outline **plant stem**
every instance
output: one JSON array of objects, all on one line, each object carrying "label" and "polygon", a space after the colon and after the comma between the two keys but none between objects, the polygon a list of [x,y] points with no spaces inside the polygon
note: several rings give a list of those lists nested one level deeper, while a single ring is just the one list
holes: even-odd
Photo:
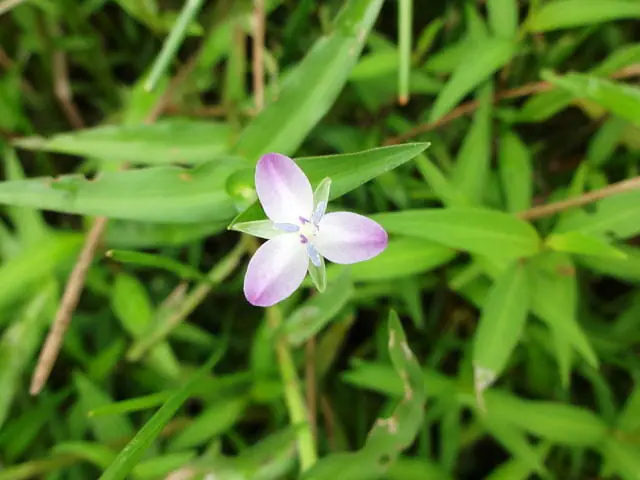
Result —
[{"label": "plant stem", "polygon": [[[291,423],[297,428],[297,440],[302,473],[307,470],[317,461],[317,456],[314,438],[305,404],[300,382],[292,356],[290,348],[284,336],[279,336],[276,341],[276,354],[281,377],[284,385],[285,400]],[[267,308],[267,321],[273,332],[278,331],[282,323],[282,314],[278,306]]]}]

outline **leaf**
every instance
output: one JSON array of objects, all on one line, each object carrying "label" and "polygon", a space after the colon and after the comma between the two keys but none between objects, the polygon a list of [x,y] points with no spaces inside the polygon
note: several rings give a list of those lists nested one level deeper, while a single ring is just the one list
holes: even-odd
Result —
[{"label": "leaf", "polygon": [[437,463],[429,459],[406,457],[400,457],[390,467],[385,478],[389,480],[451,480],[451,478],[443,468]]},{"label": "leaf", "polygon": [[[365,282],[398,279],[432,270],[452,260],[457,253],[450,248],[431,242],[420,239],[407,237],[390,238],[387,248],[382,253],[370,260],[351,265],[350,274],[353,281]],[[327,270],[328,278],[335,278],[342,267],[335,265],[330,265]]]},{"label": "leaf", "polygon": [[570,258],[566,254],[558,252],[548,252],[532,260],[530,265],[531,297],[531,308],[535,315],[548,325],[550,330],[573,346],[592,367],[597,368],[598,364],[598,359],[591,345],[587,336],[578,323],[577,314],[577,289],[575,268]]},{"label": "leaf", "polygon": [[20,385],[23,373],[34,356],[44,329],[47,310],[55,299],[56,292],[55,283],[47,282],[37,289],[30,300],[17,313],[17,317],[14,321],[2,334],[0,341],[0,387],[0,430],[8,416],[15,395],[20,389]]},{"label": "leaf", "polygon": [[132,471],[132,475],[135,480],[142,480],[147,479],[154,480],[160,478],[167,478],[181,467],[185,465],[196,457],[196,451],[186,451],[152,457],[137,464]]},{"label": "leaf", "polygon": [[640,480],[640,449],[635,445],[618,440],[612,436],[607,438],[602,449],[602,452],[615,471],[622,475],[625,480]]},{"label": "leaf", "polygon": [[629,126],[625,120],[615,117],[611,117],[605,121],[590,141],[587,153],[587,159],[590,165],[597,166],[605,165],[612,157],[618,145],[622,140],[625,131]]},{"label": "leaf", "polygon": [[111,415],[117,415],[144,410],[163,404],[167,400],[176,392],[173,391],[163,391],[156,393],[142,397],[134,398],[101,406],[88,412],[89,417]]},{"label": "leaf", "polygon": [[[428,148],[429,143],[411,143],[377,148],[355,153],[317,157],[306,157],[295,160],[308,177],[313,186],[319,184],[324,178],[329,177],[331,181],[330,201],[347,193],[374,178],[407,162]],[[267,218],[257,202],[235,218],[229,227],[231,230],[236,223],[260,220]],[[237,173],[236,175],[244,175],[245,187],[253,189],[254,181],[254,174],[251,170]]]},{"label": "leaf", "polygon": [[570,217],[557,225],[554,233],[565,233],[571,231],[575,231],[605,238],[610,235],[620,240],[634,237],[640,233],[640,189],[607,197],[597,203],[595,213],[589,214],[582,211]]},{"label": "leaf", "polygon": [[69,455],[86,461],[102,469],[106,468],[115,458],[115,452],[107,446],[95,443],[75,441],[73,442],[64,442],[56,444],[52,449],[52,453],[62,455]]},{"label": "leaf", "polygon": [[526,266],[516,261],[495,282],[484,304],[473,341],[473,361],[476,389],[479,396],[503,372],[512,353],[519,341],[526,321],[530,303],[530,294]]},{"label": "leaf", "polygon": [[545,245],[553,250],[592,256],[603,258],[623,259],[627,258],[623,251],[611,245],[600,238],[586,233],[574,231],[564,233],[552,234],[545,241]]},{"label": "leaf", "polygon": [[454,71],[450,79],[445,85],[436,100],[429,117],[429,122],[435,122],[452,110],[459,101],[509,61],[515,53],[517,47],[514,42],[500,38],[489,38],[477,43],[463,58]]},{"label": "leaf", "polygon": [[[119,441],[132,435],[134,430],[132,425],[128,418],[122,415],[115,415],[108,418],[90,418],[89,423],[91,424],[93,432],[97,440],[102,443],[107,443],[115,441]],[[113,402],[110,396],[98,387],[90,380],[81,373],[75,372],[73,380],[77,391],[79,395],[79,403],[81,411],[86,414],[90,411],[96,408]]]},{"label": "leaf", "polygon": [[376,478],[382,474],[402,451],[411,445],[421,428],[426,398],[423,376],[420,366],[408,346],[403,329],[395,312],[391,312],[389,319],[389,355],[397,374],[401,379],[402,398],[396,407],[391,417],[378,420],[369,434],[365,445],[357,452],[331,454],[318,461],[314,466],[302,475],[302,480],[324,480],[330,478],[339,478],[343,480],[367,479]]},{"label": "leaf", "polygon": [[117,262],[141,266],[152,267],[172,272],[180,278],[189,280],[196,279],[194,280],[208,281],[208,278],[205,274],[190,266],[179,262],[171,258],[159,255],[133,251],[117,250],[109,250],[104,255]]},{"label": "leaf", "polygon": [[506,210],[513,213],[529,209],[532,203],[532,184],[533,172],[531,155],[527,147],[516,134],[511,131],[505,131],[500,135],[499,152],[499,172],[506,203]]},{"label": "leaf", "polygon": [[141,221],[111,219],[108,224],[104,239],[105,245],[111,248],[134,249],[146,249],[170,246],[180,246],[197,241],[205,237],[213,235],[225,229],[229,220],[212,222],[181,224],[169,223],[153,223]]},{"label": "leaf", "polygon": [[534,32],[542,32],[560,29],[571,28],[629,18],[640,18],[640,6],[637,2],[626,0],[557,0],[541,6],[527,22],[528,29]]},{"label": "leaf", "polygon": [[120,452],[115,459],[101,475],[99,480],[124,480],[129,473],[139,462],[145,452],[155,440],[165,426],[171,419],[182,405],[200,385],[201,381],[218,361],[222,354],[222,349],[213,354],[203,367],[198,370],[187,383],[170,398],[162,406],[145,424],[134,437]]},{"label": "leaf", "polygon": [[624,254],[624,258],[618,257],[608,257],[608,258],[588,256],[576,256],[576,262],[581,265],[599,274],[610,276],[631,282],[636,282],[640,283],[640,248],[624,245],[620,245],[615,248]]},{"label": "leaf", "polygon": [[408,210],[401,212],[377,214],[372,218],[380,223],[389,233],[427,239],[454,248],[492,257],[506,258],[532,256],[540,250],[540,240],[534,228],[529,224],[510,215],[500,212],[477,208],[449,208],[443,209]]},{"label": "leaf", "polygon": [[244,130],[233,151],[254,162],[263,154],[273,152],[293,154],[311,130],[328,111],[347,81],[362,49],[367,35],[378,15],[383,0],[354,0],[346,3],[336,18],[331,32],[317,41],[297,67],[289,74],[283,84],[276,100],[268,105]]},{"label": "leaf", "polygon": [[[569,74],[562,76],[557,76],[549,72],[543,72],[542,77],[572,94],[577,98],[590,100],[600,105],[608,111],[615,114],[640,127],[640,88],[591,75],[577,74]],[[636,7],[640,10],[640,5]]]},{"label": "leaf", "polygon": [[489,23],[494,34],[498,37],[507,38],[511,39],[516,37],[518,29],[519,6],[517,0],[487,0],[487,6]]},{"label": "leaf", "polygon": [[560,444],[572,446],[587,447],[597,446],[607,435],[608,427],[600,418],[593,413],[583,408],[556,402],[525,400],[498,392],[487,392],[486,397],[487,410],[490,415],[503,422],[520,428],[538,437]]},{"label": "leaf", "polygon": [[471,126],[463,142],[458,154],[452,174],[452,182],[458,191],[464,192],[466,198],[476,205],[482,204],[486,190],[486,183],[489,176],[491,156],[491,130],[493,89],[491,84],[487,84],[480,89],[478,96],[480,105],[475,115]]},{"label": "leaf", "polygon": [[348,269],[346,269],[334,281],[329,283],[328,287],[324,293],[316,295],[293,311],[285,321],[282,334],[286,336],[288,342],[294,346],[300,346],[308,339],[321,331],[342,309],[350,299],[353,293],[353,288]]},{"label": "leaf", "polygon": [[39,178],[20,181],[0,182],[0,203],[85,215],[102,215],[112,218],[171,223],[213,222],[231,218],[236,212],[231,197],[226,193],[225,183],[228,176],[243,165],[234,160],[209,162],[191,171],[175,167],[156,167],[144,169],[101,173],[95,180],[88,180],[81,176],[73,175],[51,178]]},{"label": "leaf", "polygon": [[[145,288],[137,278],[126,273],[121,273],[116,276],[111,297],[111,303],[113,311],[123,327],[133,339],[138,340],[146,337],[153,321],[154,310],[147,292]],[[145,359],[157,372],[170,378],[178,378],[181,370],[180,365],[171,348],[167,342],[163,342],[154,346]]]},{"label": "leaf", "polygon": [[0,284],[2,288],[0,292],[0,308],[4,308],[20,298],[29,294],[31,289],[49,276],[58,268],[74,258],[83,243],[82,235],[60,233],[60,234],[46,236],[37,243],[23,249],[20,254],[3,263],[0,269]]},{"label": "leaf", "polygon": [[201,413],[187,426],[174,437],[171,442],[169,448],[174,451],[178,451],[184,449],[198,446],[223,433],[229,429],[240,419],[246,408],[248,398],[244,395],[218,399]]},{"label": "leaf", "polygon": [[46,151],[116,162],[126,162],[131,164],[154,165],[176,163],[192,165],[206,163],[228,152],[232,130],[229,125],[217,122],[175,118],[161,120],[152,124],[99,126],[68,133],[57,134],[47,139],[29,137],[17,140],[13,144],[24,149]]}]

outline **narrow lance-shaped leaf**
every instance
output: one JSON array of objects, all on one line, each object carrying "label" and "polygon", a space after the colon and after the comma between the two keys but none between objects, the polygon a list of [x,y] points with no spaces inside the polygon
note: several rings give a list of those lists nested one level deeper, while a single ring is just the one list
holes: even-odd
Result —
[{"label": "narrow lance-shaped leaf", "polygon": [[532,198],[532,187],[533,181],[532,170],[531,155],[527,147],[513,132],[508,131],[502,133],[500,137],[499,150],[499,172],[505,199],[506,207],[509,212],[513,213],[525,210],[531,206]]},{"label": "narrow lance-shaped leaf", "polygon": [[558,76],[548,72],[543,72],[542,77],[547,80],[568,91],[578,98],[590,100],[598,104],[608,111],[620,117],[629,121],[635,125],[640,127],[640,88],[598,77],[593,75],[573,74]]},{"label": "narrow lance-shaped leaf", "polygon": [[376,478],[383,474],[389,466],[401,452],[412,444],[421,427],[424,414],[424,406],[426,399],[422,369],[409,348],[400,322],[396,313],[391,311],[389,322],[389,354],[395,370],[402,380],[402,397],[390,418],[378,420],[371,431],[363,448],[356,452],[333,454],[319,461],[303,475],[302,480],[323,480],[331,478],[339,478],[343,480],[362,480]]},{"label": "narrow lance-shaped leaf", "polygon": [[226,192],[226,180],[231,173],[247,165],[237,160],[221,160],[206,164],[192,170],[175,167],[158,167],[128,171],[104,172],[91,181],[77,174],[53,178],[38,178],[20,181],[0,182],[0,203],[32,207],[47,210],[86,215],[102,215],[113,218],[170,223],[210,222],[230,219],[236,212],[232,199]]},{"label": "narrow lance-shaped leaf", "polygon": [[[330,199],[338,198],[370,180],[407,162],[428,148],[429,143],[411,143],[407,144],[376,148],[354,153],[316,157],[305,157],[296,160],[313,185],[317,185],[327,177],[331,179]],[[229,227],[233,230],[235,224],[265,219],[266,217],[258,202],[254,204],[235,218]],[[237,189],[254,190],[254,170],[250,169],[237,173],[230,178],[230,182],[234,182]]]},{"label": "narrow lance-shaped leaf", "polygon": [[476,205],[482,204],[490,168],[491,154],[491,127],[493,86],[488,83],[479,90],[478,99],[480,105],[475,115],[471,126],[463,142],[457,157],[452,174],[452,182],[458,191],[464,192],[465,196]]},{"label": "narrow lance-shaped leaf", "polygon": [[540,251],[540,240],[534,228],[526,222],[502,212],[476,208],[449,208],[445,209],[428,209],[379,214],[371,217],[380,224],[390,233],[428,239],[453,248],[498,258],[524,257],[533,255]]},{"label": "narrow lance-shaped leaf", "polygon": [[640,18],[640,4],[634,1],[624,0],[557,0],[543,4],[527,22],[528,29],[535,32],[541,32],[575,27],[628,18]]},{"label": "narrow lance-shaped leaf", "polygon": [[530,296],[526,266],[519,262],[514,262],[495,282],[486,299],[474,338],[473,347],[473,360],[476,391],[480,400],[483,391],[503,372],[512,353],[518,343],[526,321],[530,300]]},{"label": "narrow lance-shaped leaf", "polygon": [[287,77],[276,100],[268,105],[244,130],[233,151],[254,162],[263,154],[273,152],[292,155],[311,130],[331,107],[347,80],[351,70],[358,58],[367,36],[380,11],[382,0],[354,0],[347,3],[335,20],[331,33],[317,41],[303,60]]},{"label": "narrow lance-shaped leaf", "polygon": [[475,88],[491,76],[496,71],[510,60],[516,51],[516,46],[513,41],[500,38],[489,38],[480,42],[465,55],[454,71],[451,78],[444,87],[435,102],[429,118],[430,123],[440,119],[455,107],[457,103]]},{"label": "narrow lance-shaped leaf", "polygon": [[153,124],[133,125],[114,125],[94,127],[72,132],[57,134],[47,139],[29,137],[14,141],[15,145],[24,149],[45,151],[93,158],[114,162],[127,162],[131,164],[154,165],[176,163],[191,165],[206,163],[229,151],[229,141],[232,131],[229,125],[223,123],[188,119],[164,119]]}]

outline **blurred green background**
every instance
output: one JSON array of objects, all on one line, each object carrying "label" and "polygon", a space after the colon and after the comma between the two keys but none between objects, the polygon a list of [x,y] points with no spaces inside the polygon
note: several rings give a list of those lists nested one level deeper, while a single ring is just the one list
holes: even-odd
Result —
[{"label": "blurred green background", "polygon": [[[0,205],[0,479],[206,479],[409,480],[640,479],[640,0],[57,0],[0,0]],[[314,185],[327,175],[334,180],[332,207],[370,215],[390,233],[389,248],[377,258],[348,268],[331,264],[325,293],[315,292],[310,281],[283,303],[270,309],[251,308],[241,292],[246,263],[259,242],[227,228],[263,215],[254,203],[253,168],[260,155],[274,151],[297,158]],[[70,321],[49,378],[40,386],[31,384],[40,351],[55,317]],[[78,263],[86,272],[65,284]]]}]

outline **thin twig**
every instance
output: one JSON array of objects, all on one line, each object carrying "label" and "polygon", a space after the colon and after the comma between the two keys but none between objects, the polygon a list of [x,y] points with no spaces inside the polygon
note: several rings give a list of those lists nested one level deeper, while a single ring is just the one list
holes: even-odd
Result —
[{"label": "thin twig", "polygon": [[525,220],[531,220],[549,216],[562,211],[586,205],[610,196],[634,190],[640,189],[640,176],[609,185],[606,187],[586,193],[578,197],[535,207],[517,214],[518,217]]},{"label": "thin twig", "polygon": [[[54,93],[64,112],[67,119],[73,128],[77,129],[81,129],[85,127],[85,123],[78,109],[73,100],[73,96],[69,80],[68,64],[65,52],[58,47],[53,53],[53,69]],[[54,37],[61,37],[61,32],[58,26],[54,25]]]},{"label": "thin twig", "polygon": [[30,388],[31,395],[37,395],[42,389],[50,374],[59,352],[62,341],[71,321],[72,315],[78,303],[85,277],[107,223],[106,217],[97,218],[88,234],[79,257],[71,273],[53,323],[41,350]]},{"label": "thin twig", "polygon": [[325,428],[330,450],[336,451],[337,447],[335,435],[335,428],[336,422],[334,413],[328,398],[326,395],[321,395],[320,400],[320,406],[325,422]]},{"label": "thin twig", "polygon": [[[472,100],[457,107],[449,113],[440,119],[434,122],[422,124],[402,134],[388,138],[384,143],[386,145],[392,145],[401,143],[418,135],[432,131],[459,118],[474,112],[480,106],[480,102],[476,100]],[[550,82],[543,81],[527,84],[522,86],[496,93],[493,99],[494,103],[502,100],[519,98],[555,89],[555,85]],[[622,69],[612,74],[609,78],[616,79],[624,79],[640,75],[640,64],[635,64]]]},{"label": "thin twig", "polygon": [[264,108],[264,92],[265,88],[264,81],[264,55],[265,33],[265,13],[264,0],[254,0],[253,31],[253,64],[252,68],[253,72],[253,86],[256,108],[258,112]]}]

